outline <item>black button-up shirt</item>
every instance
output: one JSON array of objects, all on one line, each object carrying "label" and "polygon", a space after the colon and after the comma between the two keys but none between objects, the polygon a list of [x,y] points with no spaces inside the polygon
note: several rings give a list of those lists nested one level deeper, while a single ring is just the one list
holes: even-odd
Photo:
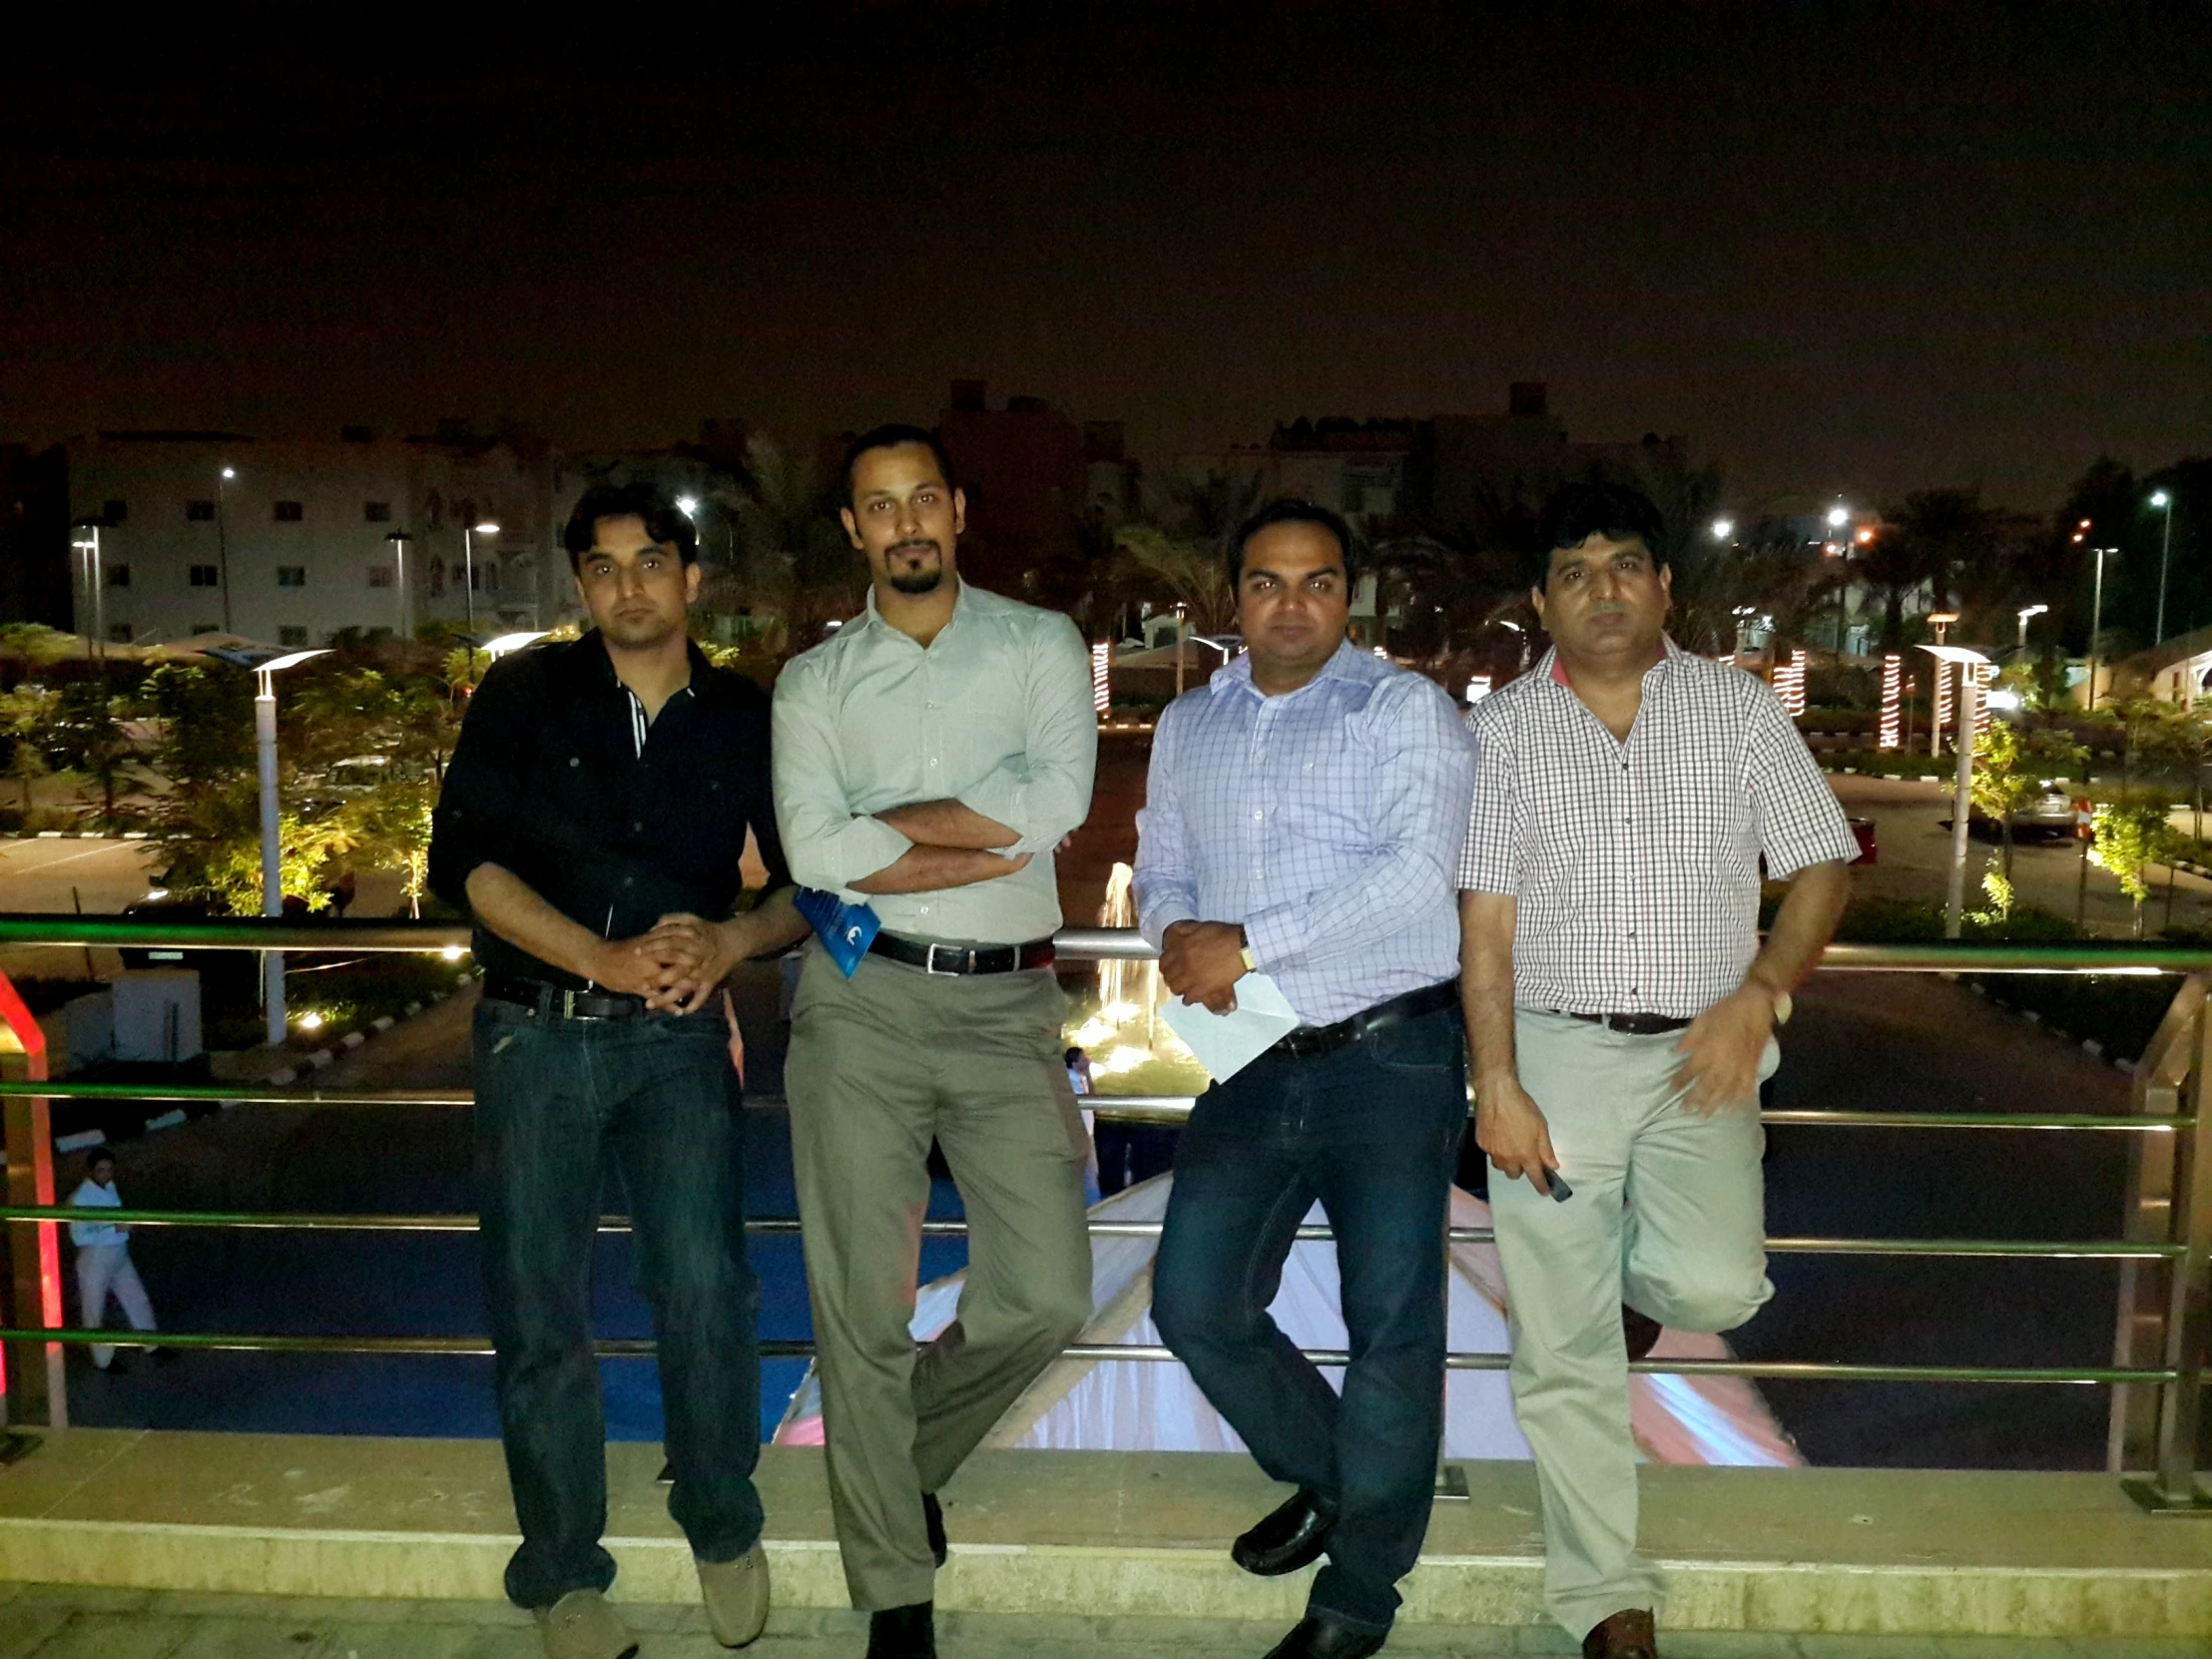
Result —
[{"label": "black button-up shirt", "polygon": [[[493,666],[473,696],[435,813],[427,878],[437,895],[465,910],[467,877],[482,862],[504,866],[570,919],[606,938],[635,937],[668,912],[687,911],[716,921],[730,916],[741,889],[740,862],[750,828],[774,889],[790,879],[775,821],[771,776],[770,699],[751,680],[710,666],[696,646],[690,647],[692,677],[648,726],[642,705],[619,679],[595,630],[575,642],[536,646]],[[534,977],[573,989],[583,982],[491,932],[479,922],[475,930],[476,961],[489,973]]]}]

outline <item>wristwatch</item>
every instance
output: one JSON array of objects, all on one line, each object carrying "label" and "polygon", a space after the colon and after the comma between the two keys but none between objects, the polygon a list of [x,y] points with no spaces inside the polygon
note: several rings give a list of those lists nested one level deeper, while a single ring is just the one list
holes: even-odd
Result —
[{"label": "wristwatch", "polygon": [[1252,949],[1248,943],[1240,943],[1240,956],[1245,972],[1258,972],[1258,964]]}]

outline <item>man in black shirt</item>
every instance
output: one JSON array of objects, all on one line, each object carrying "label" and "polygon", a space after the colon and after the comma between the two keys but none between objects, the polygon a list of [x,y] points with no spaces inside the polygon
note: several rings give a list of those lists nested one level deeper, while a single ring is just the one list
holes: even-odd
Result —
[{"label": "man in black shirt", "polygon": [[[471,910],[486,989],[474,1024],[477,1161],[485,1277],[504,1444],[523,1543],[505,1571],[509,1598],[536,1614],[549,1659],[621,1659],[636,1647],[603,1597],[616,1569],[600,1542],[606,1512],[603,1409],[591,1331],[591,1274],[603,1150],[618,1158],[632,1213],[642,1286],[654,1310],[673,1488],[669,1508],[692,1544],[713,1629],[726,1646],[758,1637],[769,1607],[761,1505],[752,1480],[760,1440],[757,1288],[744,1247],[738,1086],[716,989],[737,962],[803,936],[774,820],[768,697],[749,681],[711,667],[686,635],[686,611],[701,582],[692,524],[643,485],[586,492],[563,535],[594,632],[518,654],[491,670],[473,698],[436,813],[429,875],[439,896]],[[769,898],[735,915],[748,830],[768,870]]]}]

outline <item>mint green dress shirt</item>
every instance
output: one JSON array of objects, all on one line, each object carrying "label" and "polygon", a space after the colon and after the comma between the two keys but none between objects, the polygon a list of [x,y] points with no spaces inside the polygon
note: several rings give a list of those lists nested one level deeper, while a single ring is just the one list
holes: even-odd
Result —
[{"label": "mint green dress shirt", "polygon": [[[774,691],[773,770],[778,824],[795,880],[872,905],[887,931],[916,939],[1009,944],[1045,937],[1061,924],[1052,850],[1089,813],[1098,737],[1087,648],[1070,618],[961,584],[952,618],[926,649],[881,619],[871,591],[864,613],[786,666]],[[1004,852],[1031,854],[1031,862],[1011,875],[956,888],[892,895],[859,894],[850,884],[894,863],[911,842],[872,815],[889,808],[950,798],[1014,830],[1019,838]]]}]

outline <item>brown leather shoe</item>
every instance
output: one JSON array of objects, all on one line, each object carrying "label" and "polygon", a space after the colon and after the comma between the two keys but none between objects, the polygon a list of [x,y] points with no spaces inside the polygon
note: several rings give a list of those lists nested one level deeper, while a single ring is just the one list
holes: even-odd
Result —
[{"label": "brown leather shoe", "polygon": [[1581,1646],[1584,1659],[1658,1659],[1653,1614],[1647,1609],[1627,1609],[1611,1615],[1587,1633]]}]

